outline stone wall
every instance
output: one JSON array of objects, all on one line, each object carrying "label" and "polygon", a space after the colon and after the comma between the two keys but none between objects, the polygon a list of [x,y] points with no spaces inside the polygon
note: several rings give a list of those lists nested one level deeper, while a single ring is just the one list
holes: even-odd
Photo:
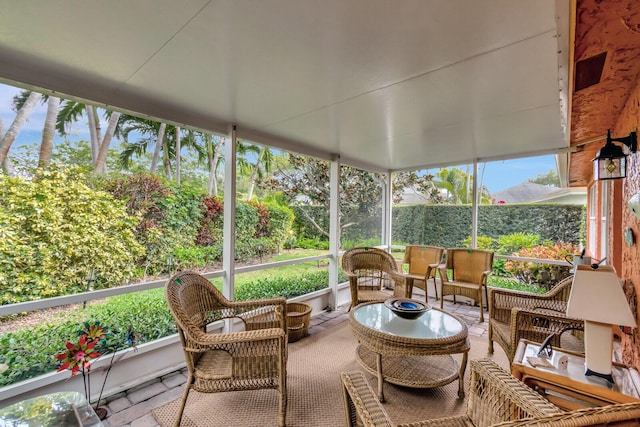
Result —
[{"label": "stone wall", "polygon": [[[611,221],[609,233],[612,253],[620,253],[621,267],[618,271],[620,277],[626,280],[625,288],[629,301],[636,307],[632,307],[639,325],[637,300],[636,296],[640,290],[640,242],[636,242],[632,247],[624,242],[624,231],[627,226],[633,231],[636,239],[640,240],[640,222],[631,212],[627,204],[629,198],[640,191],[640,151],[629,156],[628,161],[627,177],[622,183],[621,197],[615,197],[621,193],[614,190],[611,200],[614,205],[610,207],[612,211],[619,209],[618,220]],[[626,136],[631,131],[638,131],[640,127],[640,78],[631,93],[612,132],[612,136]],[[637,328],[621,333],[623,363],[633,364],[636,368],[640,368],[640,341]]]}]

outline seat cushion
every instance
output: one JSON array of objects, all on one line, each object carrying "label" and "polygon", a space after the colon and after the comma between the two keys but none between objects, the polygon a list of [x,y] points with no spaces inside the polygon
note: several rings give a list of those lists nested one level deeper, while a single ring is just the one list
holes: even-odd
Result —
[{"label": "seat cushion", "polygon": [[358,301],[361,302],[378,301],[382,301],[393,296],[391,293],[383,291],[369,290],[364,290],[360,289],[358,292]]}]

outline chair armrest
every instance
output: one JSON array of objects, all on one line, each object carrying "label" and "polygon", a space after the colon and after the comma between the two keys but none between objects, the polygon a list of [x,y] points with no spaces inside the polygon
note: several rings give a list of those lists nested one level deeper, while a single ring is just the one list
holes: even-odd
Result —
[{"label": "chair armrest", "polygon": [[471,382],[469,390],[470,394],[467,406],[467,415],[474,425],[491,425],[500,422],[528,417],[537,417],[561,413],[562,411],[539,394],[514,377],[491,360],[487,359],[470,360],[471,374]]},{"label": "chair armrest", "polygon": [[390,271],[392,272],[387,272],[388,276],[394,281],[394,296],[402,297],[406,298],[410,298],[410,295],[408,295],[407,277],[404,273],[396,272]]},{"label": "chair armrest", "polygon": [[438,272],[442,281],[445,282],[449,282],[448,274],[447,270],[446,265],[440,264],[438,266]]},{"label": "chair armrest", "polygon": [[266,329],[276,327],[286,329],[286,299],[283,297],[276,297],[267,299],[240,301],[233,301],[229,307],[233,310],[235,316],[241,319],[245,322],[245,326],[247,330]]},{"label": "chair armrest", "polygon": [[362,372],[352,372],[348,373],[342,372],[341,376],[343,388],[343,393],[346,410],[347,425],[351,427],[358,425],[366,427],[384,427],[393,425],[391,422],[387,413],[377,398],[374,392]]},{"label": "chair armrest", "polygon": [[550,298],[543,294],[539,294],[530,292],[500,288],[491,288],[490,299],[496,301],[496,300],[503,301],[503,304],[513,307],[517,306],[522,307],[530,301],[535,300],[540,301],[551,300],[555,300],[554,298]]},{"label": "chair armrest", "polygon": [[481,278],[482,285],[484,285],[486,286],[488,276],[491,274],[492,270],[487,270],[482,272],[482,280]]},{"label": "chair armrest", "polygon": [[[515,418],[540,417],[562,413],[562,411],[533,390],[525,385],[489,359],[470,360],[471,376],[470,392],[466,415],[413,422],[399,425],[408,427],[453,425],[455,421],[466,418],[468,422],[457,422],[456,425],[490,425]],[[347,426],[353,426],[359,423],[366,427],[391,426],[393,425],[387,413],[380,403],[363,374],[359,373],[342,373],[343,390],[347,409]]]},{"label": "chair armrest", "polygon": [[555,427],[559,426],[574,427],[603,425],[610,426],[637,426],[640,421],[640,403],[632,403],[618,404],[599,407],[581,409],[543,417],[522,419],[520,420],[502,423],[495,425],[502,427]]},{"label": "chair armrest", "polygon": [[191,341],[198,346],[203,347],[198,350],[205,350],[211,346],[218,346],[222,344],[230,344],[263,341],[286,338],[286,334],[284,330],[279,328],[271,328],[267,329],[262,329],[247,331],[242,331],[227,333],[208,333],[201,331],[192,331]]},{"label": "chair armrest", "polygon": [[[530,341],[541,343],[550,335],[554,334],[558,336],[552,341],[552,345],[556,347],[561,347],[560,342],[560,336],[564,331],[571,330],[584,331],[584,320],[567,317],[564,313],[555,312],[550,310],[531,310],[512,308],[510,328],[511,336],[511,342],[515,349],[520,339],[526,339]],[[578,350],[573,347],[568,350]]]},{"label": "chair armrest", "polygon": [[529,292],[489,287],[489,300],[488,302],[490,319],[494,319],[502,323],[508,323],[511,316],[511,310],[516,307],[531,310],[539,308],[562,312],[566,312],[566,301],[554,299],[541,294],[537,294]]},{"label": "chair armrest", "polygon": [[231,306],[240,307],[244,307],[248,306],[253,307],[259,306],[258,307],[264,306],[275,305],[282,305],[286,304],[286,297],[271,297],[273,298],[258,299],[239,301],[230,301]]},{"label": "chair armrest", "polygon": [[425,283],[428,279],[432,278],[435,278],[436,273],[438,268],[440,264],[438,263],[434,263],[432,264],[428,264],[425,273],[425,279],[424,277]]}]

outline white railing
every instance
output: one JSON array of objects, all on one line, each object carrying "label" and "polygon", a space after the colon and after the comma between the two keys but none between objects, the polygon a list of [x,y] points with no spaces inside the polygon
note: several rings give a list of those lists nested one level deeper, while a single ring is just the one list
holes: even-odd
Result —
[{"label": "white railing", "polygon": [[[115,354],[113,367],[109,373],[102,397],[107,397],[129,389],[185,367],[184,355],[177,333],[138,346],[121,350]],[[84,394],[82,375],[70,376],[70,372],[68,370],[61,372],[53,372],[0,388],[0,408],[32,397],[57,391],[76,391]],[[91,375],[92,389],[91,402],[97,400],[102,385],[105,379],[106,371],[109,366],[112,355],[108,354],[92,362]],[[306,302],[312,306],[313,315],[317,315],[323,312],[331,298],[331,288],[326,288],[306,295],[290,299],[289,302]],[[345,283],[338,287],[338,304],[347,304],[350,300],[349,286]]]},{"label": "white railing", "polygon": [[[184,358],[177,333],[154,341],[142,344],[135,348],[127,348],[116,353],[114,366],[109,375],[103,397],[109,396],[184,367]],[[163,287],[168,279],[164,278],[143,283],[131,284],[108,289],[85,292],[77,294],[3,306],[0,306],[0,317],[18,313],[34,311],[43,309],[101,299],[113,296],[143,291]],[[58,373],[50,373],[12,385],[0,388],[0,403],[4,406],[45,393],[69,390],[83,392],[81,375],[69,380],[69,371]],[[330,258],[330,254],[321,255],[271,263],[240,267],[236,268],[234,272],[238,274],[314,261],[318,261]],[[314,315],[320,314],[331,301],[331,287],[302,296],[293,298],[289,302],[303,301],[312,305]],[[112,355],[107,355],[95,361],[92,375],[96,384],[102,385],[106,371]],[[496,255],[495,257],[519,261],[568,266],[566,261]],[[349,287],[346,282],[338,286],[338,305],[349,303],[350,299]],[[224,277],[224,271],[201,273],[208,278]],[[97,399],[97,390],[92,398]]]},{"label": "white railing", "polygon": [[[114,364],[109,374],[103,395],[104,398],[181,368],[185,366],[183,353],[177,333],[163,338],[142,344],[134,348],[128,348],[118,351],[114,358]],[[76,391],[84,393],[81,374],[71,378],[69,371],[50,373],[0,388],[0,406],[4,406],[39,395],[56,391]],[[115,288],[85,292],[64,296],[3,306],[0,306],[0,316],[33,311],[106,298],[113,296],[143,291],[163,287],[168,279],[164,278],[147,282],[120,286]],[[331,287],[293,298],[289,302],[303,301],[310,304],[315,315],[324,311],[331,301]],[[331,258],[328,254],[290,260],[235,268],[234,273],[238,274],[326,259]],[[106,371],[110,363],[112,355],[108,354],[94,361],[92,365],[92,400],[97,399],[100,387],[104,382]],[[338,304],[347,303],[350,299],[348,284],[343,284],[338,287]],[[224,276],[224,271],[216,271],[201,274],[209,279]]]},{"label": "white railing", "polygon": [[[45,299],[0,306],[0,317],[20,313],[36,311],[44,309],[102,299],[113,296],[149,290],[162,287],[166,284],[168,277],[147,282],[132,284],[128,284],[112,288],[78,293],[77,294],[54,297]],[[234,274],[238,274],[291,265],[312,261],[322,260],[330,258],[329,254],[320,255],[257,265],[239,267],[234,270]],[[215,271],[213,272],[200,273],[205,277],[209,279],[219,277],[224,277],[225,271]]]}]

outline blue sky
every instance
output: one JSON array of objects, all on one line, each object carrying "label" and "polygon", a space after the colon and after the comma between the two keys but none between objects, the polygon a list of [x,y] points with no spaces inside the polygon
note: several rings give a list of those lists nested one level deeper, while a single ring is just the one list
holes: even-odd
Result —
[{"label": "blue sky", "polygon": [[[15,145],[28,144],[40,144],[42,128],[46,114],[46,107],[41,101],[34,109],[32,113],[22,128],[14,143]],[[0,117],[3,123],[5,132],[9,128],[15,117],[15,112],[11,109],[13,97],[19,93],[22,89],[6,85],[0,84]],[[82,125],[69,131],[73,137],[89,140],[88,129]],[[54,139],[54,143],[63,141],[63,138],[56,134]]]},{"label": "blue sky", "polygon": [[[556,170],[555,156],[549,155],[532,158],[510,160],[487,163],[482,183],[493,193],[537,177],[540,174],[545,174],[552,169]],[[25,124],[14,143],[15,145],[26,144],[38,144],[40,140],[42,127],[47,108],[40,103],[34,110],[29,119]],[[11,110],[12,97],[18,93],[20,89],[10,86],[0,84],[0,117],[4,124],[5,130],[9,127],[16,114]],[[88,129],[80,122],[76,129],[70,130],[71,138],[88,140]],[[54,143],[64,141],[60,136],[56,135]],[[481,165],[479,165],[479,173],[482,173]]]}]

